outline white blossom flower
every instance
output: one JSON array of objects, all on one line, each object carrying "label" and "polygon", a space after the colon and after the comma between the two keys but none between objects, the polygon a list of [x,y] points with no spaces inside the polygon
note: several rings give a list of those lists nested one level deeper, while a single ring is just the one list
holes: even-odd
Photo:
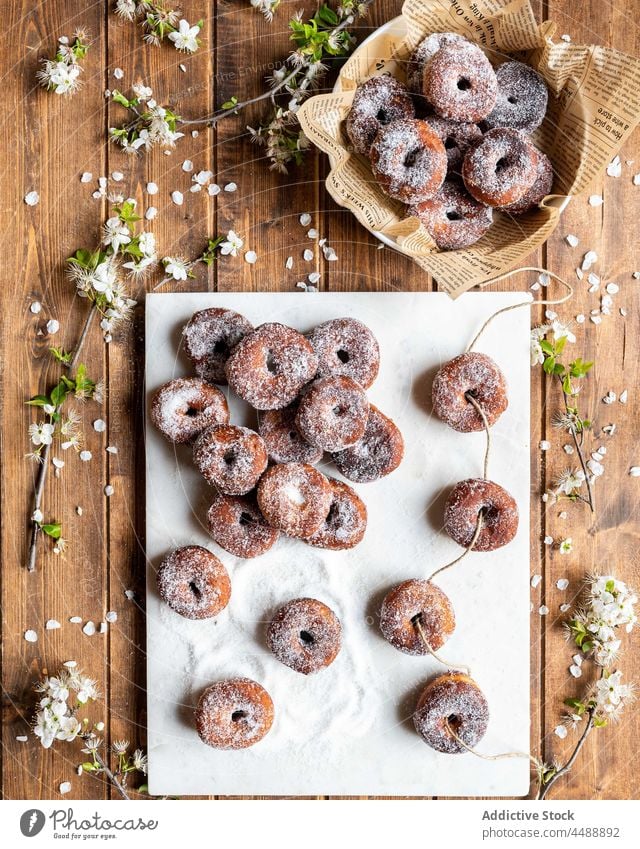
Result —
[{"label": "white blossom flower", "polygon": [[165,268],[165,272],[173,279],[177,281],[184,281],[187,279],[189,267],[189,263],[184,259],[180,257],[165,257],[162,261]]},{"label": "white blossom flower", "polygon": [[42,86],[60,95],[70,95],[77,91],[80,84],[79,78],[82,68],[75,62],[50,60],[43,61],[41,70],[37,74],[37,78]]},{"label": "white blossom flower", "polygon": [[70,674],[69,686],[76,692],[76,698],[80,704],[85,704],[90,700],[95,700],[99,694],[96,681],[95,680],[76,671]]},{"label": "white blossom flower", "polygon": [[581,487],[585,480],[585,476],[583,470],[576,470],[566,469],[559,477],[556,484],[558,493],[563,493],[568,496],[573,494]]},{"label": "white blossom flower", "polygon": [[130,744],[128,740],[115,740],[112,744],[112,749],[114,753],[118,755],[125,754]]},{"label": "white blossom flower", "polygon": [[633,685],[621,683],[622,674],[620,670],[606,674],[596,682],[593,688],[592,697],[595,703],[595,710],[597,715],[605,719],[611,719],[615,721],[619,716],[626,703],[634,699]]},{"label": "white blossom flower", "polygon": [[36,716],[33,729],[35,736],[39,737],[44,748],[50,748],[54,741],[59,727],[58,719],[54,715],[47,707],[38,712]]},{"label": "white blossom flower", "polygon": [[141,82],[136,82],[138,83],[133,84],[132,89],[138,100],[143,101],[147,101],[152,98],[153,92],[151,88],[145,85]]},{"label": "white blossom flower", "polygon": [[530,342],[530,362],[532,368],[543,363],[545,357],[539,339],[532,335]]},{"label": "white blossom flower", "polygon": [[37,446],[42,445],[50,445],[52,442],[55,428],[53,424],[42,422],[44,423],[32,423],[29,427],[29,433],[32,443]]},{"label": "white blossom flower", "polygon": [[562,338],[566,338],[569,343],[576,343],[576,336],[571,332],[569,324],[563,322],[558,319],[554,319],[551,324],[550,328],[553,334],[554,341],[557,341]]},{"label": "white blossom flower", "polygon": [[74,740],[82,729],[82,726],[78,719],[74,716],[62,716],[58,722],[58,730],[56,734],[56,739],[70,742]]},{"label": "white blossom flower", "polygon": [[108,219],[104,226],[102,243],[106,246],[110,246],[115,254],[117,253],[121,246],[131,243],[131,234],[128,226],[121,221],[119,217],[115,216]]},{"label": "white blossom flower", "polygon": [[229,230],[226,240],[221,243],[220,248],[221,255],[226,255],[237,256],[238,252],[243,246],[244,242],[233,230]]},{"label": "white blossom flower", "polygon": [[125,20],[129,21],[133,21],[136,15],[136,6],[137,8],[136,0],[117,0],[115,9],[116,13]]},{"label": "white blossom flower", "polygon": [[280,4],[281,0],[250,0],[251,6],[262,14],[269,23],[273,21],[274,14]]},{"label": "white blossom flower", "polygon": [[197,50],[199,45],[197,37],[200,31],[200,25],[190,26],[189,22],[185,19],[180,19],[177,31],[169,33],[168,37],[173,43],[177,50],[194,53]]},{"label": "white blossom flower", "polygon": [[132,756],[132,763],[135,769],[144,774],[148,773],[147,772],[147,757],[141,749],[136,749]]},{"label": "white blossom flower", "polygon": [[572,538],[567,538],[562,540],[559,544],[559,550],[560,554],[567,554],[571,553],[573,549],[573,545]]},{"label": "white blossom flower", "polygon": [[66,702],[69,696],[68,681],[65,677],[57,677],[53,676],[48,678],[45,683],[46,691],[52,700],[56,700]]}]

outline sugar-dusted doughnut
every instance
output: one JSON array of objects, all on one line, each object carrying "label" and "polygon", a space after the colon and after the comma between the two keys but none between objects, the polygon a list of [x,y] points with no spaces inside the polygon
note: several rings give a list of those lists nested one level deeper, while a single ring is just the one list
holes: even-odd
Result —
[{"label": "sugar-dusted doughnut", "polygon": [[307,337],[318,357],[318,377],[341,376],[350,377],[366,389],[372,385],[378,374],[380,362],[380,354],[378,342],[370,329],[356,318],[343,317],[327,321],[315,327]]},{"label": "sugar-dusted doughnut", "polygon": [[369,413],[369,404],[365,391],[355,380],[345,376],[330,376],[315,380],[306,390],[300,400],[295,425],[306,441],[326,451],[340,451],[356,443],[364,434]]},{"label": "sugar-dusted doughnut", "polygon": [[277,463],[299,462],[315,464],[322,460],[323,450],[307,442],[297,429],[295,422],[298,409],[298,402],[296,401],[283,409],[264,411],[259,418],[259,432],[265,442],[270,459]]},{"label": "sugar-dusted doughnut", "polygon": [[156,575],[158,591],[161,597],[172,609],[183,617],[196,620],[215,616],[227,606],[231,593],[231,584],[227,571],[219,559],[207,549],[197,545],[190,545],[176,549],[164,558]]},{"label": "sugar-dusted doughnut", "polygon": [[462,175],[466,188],[475,199],[492,207],[506,206],[520,200],[532,187],[537,178],[539,153],[517,130],[499,128],[488,131],[478,143],[467,151],[463,161]]},{"label": "sugar-dusted doughnut", "polygon": [[467,479],[456,484],[447,498],[444,511],[444,528],[451,538],[461,546],[467,548],[472,542],[481,517],[482,527],[472,551],[486,552],[494,550],[508,544],[514,537],[518,529],[519,513],[515,500],[505,489],[493,482],[483,479]]},{"label": "sugar-dusted doughnut", "polygon": [[311,465],[302,463],[288,463],[271,466],[259,481],[257,492],[258,504],[262,513],[270,525],[289,536],[307,539],[320,530],[331,506],[332,492],[328,479]]},{"label": "sugar-dusted doughnut", "polygon": [[548,157],[540,151],[538,151],[538,168],[536,180],[530,189],[517,201],[500,209],[512,215],[519,215],[537,207],[544,198],[551,193],[553,181],[553,169],[552,164]]},{"label": "sugar-dusted doughnut", "polygon": [[306,540],[310,545],[321,548],[335,550],[343,550],[355,547],[362,539],[366,530],[367,522],[367,511],[366,506],[362,500],[352,488],[343,482],[330,478],[329,483],[331,487],[332,497],[329,511],[320,529],[312,536]]},{"label": "sugar-dusted doughnut", "polygon": [[221,492],[231,495],[242,495],[254,488],[258,480],[267,467],[268,460],[267,449],[261,437],[249,428],[230,425],[217,425],[209,428],[202,433],[195,442],[193,453],[194,463],[209,484],[218,488]]},{"label": "sugar-dusted doughnut", "polygon": [[369,157],[371,146],[380,128],[396,120],[414,117],[415,112],[412,98],[404,86],[396,79],[388,74],[371,78],[358,85],[346,121],[347,134],[356,152]]},{"label": "sugar-dusted doughnut", "polygon": [[417,203],[430,197],[440,188],[446,176],[447,166],[447,159],[445,150],[441,140],[425,121],[405,119],[393,122],[381,128],[371,147],[371,159],[373,174],[383,191],[391,197],[404,203]]},{"label": "sugar-dusted doughnut", "polygon": [[450,727],[465,745],[472,748],[476,746],[486,733],[489,719],[489,710],[487,700],[476,682],[466,675],[459,673],[447,673],[436,678],[427,685],[420,696],[413,717],[415,727],[418,733],[427,744],[437,751],[449,754],[462,753],[468,750],[449,731]]},{"label": "sugar-dusted doughnut", "polygon": [[150,410],[151,420],[166,438],[175,443],[186,443],[192,441],[206,428],[217,423],[226,424],[229,420],[229,411],[226,399],[221,390],[199,378],[179,378],[166,383],[157,390],[152,399]]},{"label": "sugar-dusted doughnut", "polygon": [[506,409],[508,405],[507,384],[504,375],[496,363],[487,355],[475,352],[468,352],[454,358],[443,365],[436,374],[432,386],[432,403],[434,413],[449,426],[460,432],[481,431],[484,426],[482,418],[474,406],[469,400],[470,395],[484,412],[489,425],[493,425]]},{"label": "sugar-dusted doughnut", "polygon": [[327,605],[313,598],[299,598],[288,602],[277,611],[269,625],[267,633],[267,644],[271,651],[281,662],[295,671],[307,675],[327,667],[336,659],[341,647],[341,625],[337,616]]},{"label": "sugar-dusted doughnut", "polygon": [[279,536],[279,532],[269,526],[262,515],[252,494],[241,496],[220,494],[216,496],[207,513],[207,522],[210,535],[217,544],[235,556],[248,559],[262,555],[275,544]]},{"label": "sugar-dusted doughnut", "polygon": [[396,648],[405,653],[413,655],[423,655],[429,653],[420,635],[416,623],[418,619],[428,644],[436,652],[452,634],[455,628],[455,617],[453,608],[447,595],[436,585],[427,580],[411,579],[403,582],[392,589],[383,600],[380,617],[380,628],[385,639]]},{"label": "sugar-dusted doughnut", "polygon": [[410,207],[409,214],[417,217],[432,237],[438,247],[444,250],[462,249],[476,243],[491,226],[493,218],[493,209],[475,200],[458,182],[447,180],[433,198]]},{"label": "sugar-dusted doughnut", "polygon": [[309,341],[296,330],[281,324],[272,322],[263,324],[243,338],[233,350],[226,363],[226,375],[230,386],[240,397],[259,410],[279,409],[288,405],[295,399],[304,385],[313,379],[317,371],[318,360]]},{"label": "sugar-dusted doughnut", "polygon": [[447,155],[449,175],[459,175],[464,155],[468,149],[482,138],[482,132],[476,124],[465,121],[455,121],[435,116],[428,116],[425,120],[436,133],[443,143]]},{"label": "sugar-dusted doughnut", "polygon": [[183,341],[185,352],[193,364],[196,374],[205,380],[215,383],[226,384],[225,365],[232,348],[248,333],[253,330],[253,326],[244,316],[230,309],[218,308],[208,308],[195,313],[183,330]]},{"label": "sugar-dusted doughnut", "polygon": [[548,104],[548,90],[544,79],[532,66],[516,61],[507,61],[499,66],[496,72],[498,90],[495,106],[489,115],[484,120],[484,126],[488,129],[499,127],[508,127],[528,133],[534,132],[543,122]]},{"label": "sugar-dusted doughnut", "polygon": [[413,51],[407,66],[407,84],[410,91],[417,95],[423,95],[424,68],[441,48],[452,45],[468,44],[468,40],[458,33],[449,32],[431,34],[421,41]]},{"label": "sugar-dusted doughnut", "polygon": [[268,692],[258,683],[246,678],[235,678],[211,684],[202,694],[195,710],[195,721],[197,732],[204,743],[216,749],[229,749],[234,750],[247,748],[259,742],[270,730],[274,717],[274,704]]},{"label": "sugar-dusted doughnut", "polygon": [[496,76],[491,64],[483,52],[476,44],[467,41],[461,44],[452,44],[439,49],[425,67],[423,81],[423,94],[432,106],[436,114],[444,118],[475,123],[483,119],[490,114],[495,105],[498,89]]},{"label": "sugar-dusted doughnut", "polygon": [[404,453],[404,442],[400,431],[393,421],[378,410],[374,405],[370,405],[369,415],[363,437],[354,445],[332,455],[338,469],[348,479],[357,483],[372,482],[393,472],[401,463]]}]

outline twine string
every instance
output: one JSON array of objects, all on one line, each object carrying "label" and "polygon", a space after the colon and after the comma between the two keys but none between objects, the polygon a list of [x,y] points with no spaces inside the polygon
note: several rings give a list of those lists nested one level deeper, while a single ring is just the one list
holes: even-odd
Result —
[{"label": "twine string", "polygon": [[453,664],[440,657],[432,647],[429,642],[424,631],[421,620],[421,614],[417,614],[412,620],[412,623],[417,631],[427,651],[432,657],[445,666],[449,668],[461,671],[467,675],[471,675],[470,668],[464,665]]},{"label": "twine string", "polygon": [[517,751],[501,753],[493,755],[485,754],[478,751],[464,742],[449,722],[448,718],[444,718],[444,725],[448,733],[465,749],[476,756],[484,760],[493,761],[514,758],[525,758],[533,764],[537,766],[538,762],[536,758],[527,753]]},{"label": "twine string", "polygon": [[476,410],[482,420],[486,436],[486,446],[483,469],[483,479],[488,480],[488,467],[491,449],[491,439],[490,426],[484,410],[475,398],[469,393],[465,394],[466,399]]},{"label": "twine string", "polygon": [[573,296],[574,290],[570,284],[554,272],[540,267],[520,267],[485,281],[482,285],[483,287],[509,278],[517,274],[525,272],[536,272],[547,275],[558,282],[566,289],[567,293],[563,297],[555,299],[547,299],[530,301],[530,300],[504,307],[489,316],[466,349],[467,352],[471,351],[478,341],[480,337],[494,319],[501,314],[524,306],[541,305],[558,305],[564,303]]},{"label": "twine string", "polygon": [[464,552],[452,561],[439,568],[431,574],[427,580],[432,581],[435,576],[457,564],[471,551],[472,551],[477,542],[484,523],[484,514],[482,509],[478,514],[477,525],[473,536],[469,544],[466,548]]}]

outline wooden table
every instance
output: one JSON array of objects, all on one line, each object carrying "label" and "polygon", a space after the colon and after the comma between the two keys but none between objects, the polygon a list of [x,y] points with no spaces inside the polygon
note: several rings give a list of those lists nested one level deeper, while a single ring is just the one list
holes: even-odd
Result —
[{"label": "wooden table", "polygon": [[[104,89],[144,80],[164,103],[170,100],[184,117],[202,116],[234,94],[242,99],[262,91],[262,77],[288,49],[286,23],[300,3],[284,1],[271,26],[243,2],[187,0],[181,4],[189,22],[205,14],[205,48],[186,58],[167,46],[157,49],[143,44],[138,27],[118,20],[108,2],[5,2],[1,3],[10,52],[4,74],[2,216],[4,235],[2,338],[3,364],[2,429],[3,795],[8,798],[56,798],[61,781],[72,780],[71,798],[104,798],[110,791],[104,782],[74,775],[79,748],[62,743],[45,752],[34,737],[20,744],[35,678],[71,658],[97,679],[105,700],[93,709],[106,720],[105,740],[127,739],[145,745],[144,448],[142,437],[143,309],[109,347],[93,331],[83,357],[92,376],[104,379],[108,390],[102,410],[88,402],[83,410],[90,463],[69,455],[59,477],[50,474],[44,500],[46,517],[62,520],[70,548],[63,558],[42,544],[36,575],[25,572],[29,507],[36,468],[26,458],[31,411],[23,401],[57,379],[59,368],[46,352],[52,343],[72,348],[87,310],[65,275],[63,260],[78,248],[94,246],[108,210],[106,202],[92,199],[93,186],[79,183],[84,170],[97,177],[122,170],[124,192],[148,203],[143,187],[151,179],[160,185],[154,226],[161,253],[197,257],[209,236],[234,228],[259,255],[256,266],[225,257],[178,290],[290,290],[317,265],[301,261],[302,250],[311,246],[297,217],[309,211],[314,225],[337,251],[339,262],[317,264],[323,290],[431,290],[435,285],[405,258],[383,249],[345,212],[333,205],[324,189],[325,157],[310,150],[303,168],[283,177],[271,171],[244,131],[249,115],[227,119],[218,129],[180,140],[177,152],[129,158],[106,141],[106,129],[123,115],[104,95]],[[567,696],[581,693],[584,683],[569,676],[571,650],[563,638],[558,604],[574,599],[587,571],[611,572],[639,586],[638,480],[628,476],[629,466],[640,463],[637,392],[640,285],[630,274],[640,266],[639,188],[632,185],[632,174],[640,170],[640,133],[622,150],[623,176],[603,179],[592,191],[603,194],[604,206],[592,209],[584,196],[572,201],[552,239],[530,259],[576,281],[574,270],[586,249],[598,251],[598,271],[621,286],[613,312],[596,327],[587,318],[600,301],[578,282],[573,302],[558,310],[564,319],[586,314],[587,322],[576,325],[575,354],[597,361],[580,400],[594,414],[594,445],[607,444],[606,473],[596,484],[597,511],[593,517],[583,505],[570,505],[563,520],[558,506],[543,509],[540,494],[570,462],[561,448],[567,440],[549,424],[559,399],[537,368],[532,374],[532,572],[544,577],[532,594],[532,750],[548,759],[567,756],[573,735],[562,741],[553,733]],[[617,726],[594,732],[571,775],[556,785],[555,798],[638,798],[640,779],[630,754],[640,730],[637,711],[628,710]],[[550,18],[575,41],[601,43],[638,55],[640,36],[630,0],[532,0],[538,19]],[[88,27],[93,37],[81,92],[69,100],[46,93],[33,82],[40,57],[53,54],[57,37],[78,26]],[[189,183],[181,169],[184,158],[214,172],[217,183],[238,182],[238,192],[217,197],[189,195],[183,207],[171,204],[170,192]],[[116,610],[119,618],[106,635],[85,636],[69,616],[102,621],[107,610]],[[359,38],[400,11],[400,0],[378,0]],[[638,679],[637,638],[632,635],[620,663],[627,680]],[[573,538],[574,552],[566,557],[541,542],[545,535]],[[603,394],[630,389],[627,406],[601,404]],[[60,320],[61,330],[51,338],[43,329],[49,316]],[[32,188],[40,192],[40,205],[28,207],[22,197]],[[568,232],[578,234],[581,246],[572,251],[563,239]],[[91,423],[100,416],[108,422],[106,434],[95,433]],[[609,421],[618,424],[612,439],[598,434]],[[533,280],[524,275],[509,284],[525,291]],[[25,642],[23,633],[31,627],[39,631],[38,643]],[[564,594],[554,586],[560,576],[572,581]],[[46,619],[60,620],[61,630],[44,631]],[[38,316],[28,310],[35,299],[44,305]],[[546,437],[553,443],[544,454],[536,447]],[[284,269],[287,256],[297,257],[294,271]],[[102,492],[108,480],[116,490],[109,499]],[[125,71],[121,83],[112,76],[117,66]],[[550,608],[547,617],[536,612],[543,602]],[[134,602],[125,599],[126,589],[135,589]],[[117,445],[118,454],[106,454],[106,445]]]}]

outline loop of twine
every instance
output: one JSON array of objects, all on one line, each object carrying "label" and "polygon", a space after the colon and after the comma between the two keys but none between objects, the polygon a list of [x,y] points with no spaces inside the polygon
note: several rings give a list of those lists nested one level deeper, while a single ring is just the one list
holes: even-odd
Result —
[{"label": "loop of twine", "polygon": [[463,672],[467,675],[471,674],[469,667],[462,665],[454,664],[450,663],[439,656],[433,649],[428,641],[418,614],[412,621],[412,623],[416,629],[428,653],[443,665],[449,668],[458,670]]},{"label": "loop of twine", "polygon": [[517,751],[501,753],[493,755],[484,754],[478,751],[464,742],[449,723],[448,718],[444,718],[444,725],[448,733],[461,745],[468,751],[478,757],[484,760],[493,761],[512,758],[525,758],[535,765],[539,762],[530,754]]},{"label": "loop of twine", "polygon": [[525,306],[540,305],[558,305],[564,303],[573,296],[574,290],[570,284],[554,272],[538,267],[520,267],[490,279],[481,284],[483,287],[509,278],[517,274],[525,272],[536,272],[547,275],[561,284],[567,290],[567,294],[561,298],[555,299],[548,299],[528,301],[510,305],[497,311],[486,320],[476,335],[466,349],[468,353],[475,345],[482,334],[493,320],[500,314]]},{"label": "loop of twine", "polygon": [[439,568],[431,574],[427,580],[430,581],[440,573],[460,562],[474,547],[478,539],[483,526],[483,512],[479,511],[476,528],[472,539],[464,552],[452,561]]},{"label": "loop of twine", "polygon": [[468,402],[472,404],[476,411],[481,417],[485,431],[486,437],[486,446],[483,470],[483,479],[488,480],[488,469],[491,447],[491,436],[489,423],[484,410],[475,398],[471,394],[467,393],[465,397]]}]

